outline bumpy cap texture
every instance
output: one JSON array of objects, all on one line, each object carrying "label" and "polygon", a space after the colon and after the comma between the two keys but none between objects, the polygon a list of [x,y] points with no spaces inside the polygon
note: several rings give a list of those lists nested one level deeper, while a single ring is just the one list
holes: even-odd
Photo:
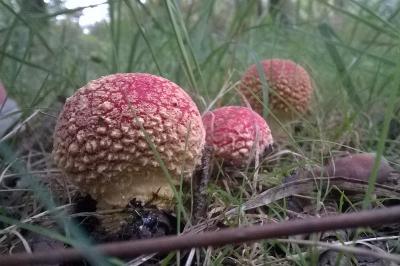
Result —
[{"label": "bumpy cap texture", "polygon": [[229,164],[240,167],[248,163],[257,156],[260,156],[273,142],[270,130],[265,120],[255,112],[248,108],[237,106],[226,106],[206,113],[203,117],[203,121],[206,132],[206,141],[207,145],[211,146],[214,152],[215,157]]},{"label": "bumpy cap texture", "polygon": [[[181,174],[188,179],[200,160],[205,140],[205,133],[200,114],[194,102],[180,87],[165,78],[143,73],[128,73],[105,76],[90,82],[68,98],[55,127],[53,153],[55,162],[73,184],[88,193],[102,205],[109,206],[124,206],[132,199],[146,203],[150,202],[161,208],[171,207],[173,195],[172,190],[162,170],[158,159],[162,160],[169,172],[174,178],[173,183],[177,183]],[[146,137],[153,143],[157,153],[154,153]]]},{"label": "bumpy cap texture", "polygon": [[[268,94],[269,101],[268,105],[271,111],[282,120],[289,120],[295,118],[297,113],[301,114],[306,112],[309,106],[313,89],[311,80],[309,75],[305,69],[291,60],[277,59],[270,59],[261,62],[266,80],[270,90]],[[262,86],[256,64],[249,67],[242,78],[240,86],[240,90],[249,102],[253,109],[262,115],[263,107],[262,101],[263,97]]]}]

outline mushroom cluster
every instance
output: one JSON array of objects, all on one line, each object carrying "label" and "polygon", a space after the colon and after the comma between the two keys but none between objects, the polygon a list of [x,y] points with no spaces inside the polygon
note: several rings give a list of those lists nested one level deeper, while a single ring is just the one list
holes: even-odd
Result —
[{"label": "mushroom cluster", "polygon": [[203,121],[206,132],[206,144],[211,147],[216,158],[228,164],[239,167],[243,166],[260,157],[272,143],[273,141],[269,127],[265,120],[255,112],[248,108],[239,106],[228,106],[215,109],[211,112],[207,112],[203,117]]},{"label": "mushroom cluster", "polygon": [[[103,207],[126,206],[132,199],[144,203],[150,203],[162,209],[171,209],[173,205],[173,186],[178,184],[181,175],[187,181],[200,161],[205,143],[212,147],[216,158],[236,167],[241,167],[261,157],[273,141],[269,125],[261,116],[249,108],[237,106],[226,106],[206,113],[202,119],[196,106],[190,97],[176,84],[164,78],[144,73],[127,73],[106,76],[90,82],[79,90],[68,99],[58,119],[55,131],[53,152],[55,162],[71,182],[92,196]],[[311,80],[304,69],[290,60],[273,59],[261,61],[270,89],[269,96],[269,107],[274,114],[285,119],[292,118],[295,113],[303,113],[307,110],[312,91]],[[262,87],[256,65],[252,65],[242,79],[240,89],[255,110],[261,114],[264,104],[259,102]]]},{"label": "mushroom cluster", "polygon": [[[53,153],[55,162],[71,182],[98,201],[98,205],[109,207],[124,207],[132,200],[149,203],[165,210],[174,207],[172,185],[177,185],[182,175],[186,181],[200,161],[205,139],[205,133],[200,114],[195,104],[187,93],[174,83],[162,77],[141,73],[128,73],[105,76],[90,82],[79,90],[66,101],[64,108],[59,117],[55,128]],[[165,168],[170,174],[172,180],[166,177]]]}]

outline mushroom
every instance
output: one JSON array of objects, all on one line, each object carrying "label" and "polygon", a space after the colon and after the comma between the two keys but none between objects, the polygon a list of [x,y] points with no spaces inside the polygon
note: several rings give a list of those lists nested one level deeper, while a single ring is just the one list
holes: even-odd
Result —
[{"label": "mushroom", "polygon": [[267,148],[273,143],[273,141],[269,127],[265,120],[255,112],[248,108],[239,106],[225,106],[206,113],[203,117],[203,121],[206,132],[206,144],[212,148],[214,155],[217,159],[222,160],[226,163],[238,167],[243,166],[262,155]]},{"label": "mushroom", "polygon": [[260,62],[263,72],[266,81],[269,89],[268,96],[268,103],[263,103],[262,77],[260,80],[259,72],[256,64],[251,65],[242,77],[239,89],[254,110],[260,114],[263,114],[264,105],[267,106],[272,113],[272,117],[268,119],[270,125],[274,136],[282,133],[278,122],[285,123],[295,119],[308,110],[313,90],[311,78],[305,69],[291,60],[281,59],[269,59]]},{"label": "mushroom", "polygon": [[98,202],[98,207],[124,207],[133,199],[144,204],[149,203],[161,209],[168,210],[173,208],[173,190],[163,170],[162,163],[171,175],[173,185],[177,185],[182,175],[187,182],[200,160],[205,140],[205,133],[200,114],[195,104],[187,93],[174,83],[164,78],[144,73],[122,73],[102,77],[90,82],[79,90],[67,100],[57,122],[54,135],[53,156],[56,163],[71,183],[77,186],[80,190],[89,194]]}]

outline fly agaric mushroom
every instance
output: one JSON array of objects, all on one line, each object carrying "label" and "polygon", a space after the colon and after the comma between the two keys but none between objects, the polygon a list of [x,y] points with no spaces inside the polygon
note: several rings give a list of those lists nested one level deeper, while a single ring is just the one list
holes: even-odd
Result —
[{"label": "fly agaric mushroom", "polygon": [[244,165],[254,159],[263,154],[266,149],[273,143],[273,141],[269,127],[264,119],[255,112],[248,108],[237,106],[226,106],[206,113],[203,117],[203,121],[206,132],[206,144],[210,146],[213,150],[215,157],[231,165],[239,167]]},{"label": "fly agaric mushroom", "polygon": [[105,76],[90,82],[67,100],[57,122],[54,135],[54,160],[70,181],[98,201],[98,206],[114,207],[124,207],[133,199],[143,203],[150,203],[161,209],[170,209],[173,205],[173,190],[160,165],[161,160],[173,178],[173,185],[177,184],[181,175],[188,179],[200,161],[205,139],[205,133],[200,114],[195,104],[185,91],[174,83],[164,78],[144,73],[128,73]]},{"label": "fly agaric mushroom", "polygon": [[263,102],[263,85],[259,75],[259,72],[256,64],[251,65],[242,77],[239,89],[254,110],[262,115],[264,106],[267,106],[274,116],[269,120],[274,137],[276,132],[280,128],[279,123],[275,121],[275,117],[281,122],[285,123],[294,119],[308,110],[313,90],[311,79],[309,75],[305,69],[291,60],[279,59],[271,59],[260,62],[262,70],[268,85],[269,90],[268,95],[268,104]]}]

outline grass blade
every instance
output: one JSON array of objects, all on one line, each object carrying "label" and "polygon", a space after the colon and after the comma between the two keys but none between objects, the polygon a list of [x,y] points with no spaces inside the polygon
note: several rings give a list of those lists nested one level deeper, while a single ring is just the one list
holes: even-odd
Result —
[{"label": "grass blade", "polygon": [[[355,103],[359,107],[363,105],[360,98],[356,91],[355,87],[348,72],[347,72],[345,64],[343,60],[335,46],[331,43],[325,42],[326,47],[332,59],[341,78],[343,85],[346,90],[349,97],[351,101]],[[318,26],[321,35],[326,39],[331,39],[333,35],[333,30],[327,23],[323,23]]]},{"label": "grass blade", "polygon": [[190,84],[192,89],[193,89],[198,92],[198,89],[197,84],[193,70],[184,43],[182,34],[179,28],[179,26],[174,13],[175,8],[173,3],[170,0],[165,1],[167,9],[169,15],[170,21],[173,27],[175,35],[184,64],[185,68],[185,72],[189,79]]},{"label": "grass blade", "polygon": [[125,4],[127,5],[130,12],[144,40],[151,54],[151,56],[155,64],[158,71],[158,73],[160,76],[164,76],[160,66],[156,57],[150,41],[148,37],[147,36],[145,29],[142,24],[140,24],[136,13],[133,7],[129,1],[130,0],[124,0]]},{"label": "grass blade", "polygon": [[10,6],[3,2],[5,1],[1,0],[0,0],[0,4],[1,4],[10,12],[20,21],[28,28],[38,37],[40,41],[50,54],[54,55],[54,53],[44,37],[40,34],[40,32],[33,27],[32,26],[29,22],[24,19],[21,15],[14,11],[14,9]]}]

